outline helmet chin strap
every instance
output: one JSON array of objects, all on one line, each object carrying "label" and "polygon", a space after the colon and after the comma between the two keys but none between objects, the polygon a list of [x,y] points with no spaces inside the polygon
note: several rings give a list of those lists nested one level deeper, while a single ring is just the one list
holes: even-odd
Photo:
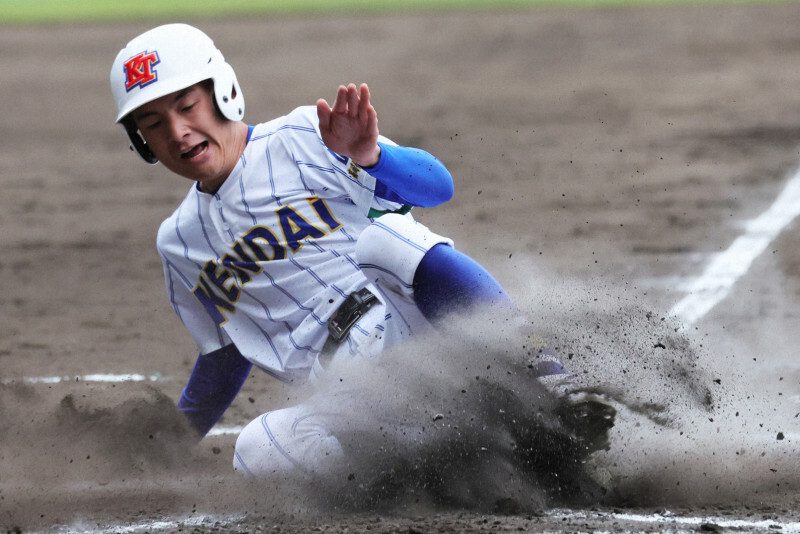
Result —
[{"label": "helmet chin strap", "polygon": [[154,164],[158,163],[158,159],[146,143],[139,133],[134,121],[131,117],[126,117],[120,121],[126,131],[131,142],[130,148],[139,154],[143,160],[150,164]]}]

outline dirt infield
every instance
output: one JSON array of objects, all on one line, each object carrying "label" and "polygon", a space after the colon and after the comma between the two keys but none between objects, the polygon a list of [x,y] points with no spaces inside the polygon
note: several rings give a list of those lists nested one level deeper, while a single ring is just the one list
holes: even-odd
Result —
[{"label": "dirt infield", "polygon": [[[211,35],[236,70],[247,100],[247,121],[259,122],[333,94],[338,83],[369,82],[383,133],[398,142],[425,148],[445,162],[456,179],[456,196],[448,205],[416,214],[494,272],[554,346],[575,355],[575,367],[622,386],[633,381],[617,371],[635,367],[641,394],[662,400],[675,423],[670,427],[644,427],[633,416],[615,431],[611,449],[597,460],[617,487],[610,496],[574,510],[538,510],[487,516],[484,510],[445,510],[422,506],[344,514],[339,510],[310,511],[305,496],[258,495],[230,471],[234,434],[212,436],[193,446],[171,410],[195,361],[195,348],[165,298],[160,263],[154,247],[156,228],[181,199],[189,183],[158,166],[150,168],[127,150],[108,89],[108,70],[117,51],[133,36],[160,22],[3,29],[0,35],[2,77],[0,166],[5,192],[0,198],[3,334],[0,338],[0,527],[15,531],[59,529],[129,531],[252,531],[449,532],[515,530],[664,530],[686,528],[672,514],[745,520],[751,529],[797,528],[800,367],[796,360],[800,254],[797,228],[791,225],[748,270],[726,300],[691,328],[671,323],[665,314],[684,295],[681,282],[700,273],[711,255],[727,248],[748,221],[766,209],[798,166],[800,138],[800,3],[770,5],[561,10],[296,19],[190,20]],[[234,427],[285,401],[289,393],[265,375],[255,374],[220,424]],[[691,357],[695,365],[679,377],[662,371],[658,360],[636,360],[639,355],[673,361]],[[712,409],[684,403],[690,383],[713,394]],[[624,512],[660,513],[662,520],[644,525]],[[138,374],[142,381],[111,382],[95,375]]]}]

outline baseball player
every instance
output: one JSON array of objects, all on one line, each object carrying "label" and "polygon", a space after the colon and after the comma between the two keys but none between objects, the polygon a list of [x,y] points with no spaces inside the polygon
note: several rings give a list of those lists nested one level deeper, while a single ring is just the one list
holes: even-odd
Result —
[{"label": "baseball player", "polygon": [[[323,372],[333,359],[368,358],[430,329],[447,313],[476,306],[512,307],[510,298],[493,277],[476,262],[453,248],[453,242],[415,221],[409,212],[413,206],[432,207],[448,201],[454,192],[452,178],[442,163],[426,151],[397,145],[380,134],[367,85],[339,86],[333,105],[321,99],[313,106],[299,107],[283,117],[255,125],[244,124],[245,99],[234,72],[207,34],[186,24],[169,24],[149,30],[130,41],[117,55],[110,72],[111,90],[117,106],[117,122],[124,127],[133,150],[148,163],[159,163],[193,182],[180,206],[161,224],[157,239],[169,301],[200,349],[198,359],[178,405],[202,438],[231,404],[254,365],[284,383],[300,382]],[[324,420],[298,406],[264,414],[245,428],[237,440],[233,466],[241,472],[260,477],[301,468],[313,471],[319,462],[343,454],[335,436],[326,431]],[[564,372],[557,364],[542,373]]]}]

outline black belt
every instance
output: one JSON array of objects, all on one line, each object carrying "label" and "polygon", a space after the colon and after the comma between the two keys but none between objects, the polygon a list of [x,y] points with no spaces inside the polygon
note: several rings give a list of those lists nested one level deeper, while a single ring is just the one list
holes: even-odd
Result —
[{"label": "black belt", "polygon": [[319,356],[320,363],[324,366],[329,362],[333,353],[337,347],[347,336],[352,328],[374,304],[378,302],[377,297],[366,287],[350,294],[334,313],[328,323],[328,337]]}]

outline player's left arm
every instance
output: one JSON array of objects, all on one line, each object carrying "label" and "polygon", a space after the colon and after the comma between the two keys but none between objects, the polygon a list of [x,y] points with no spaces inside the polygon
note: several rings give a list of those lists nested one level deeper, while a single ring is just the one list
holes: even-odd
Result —
[{"label": "player's left arm", "polygon": [[379,182],[375,195],[394,201],[398,197],[411,206],[432,207],[447,201],[453,196],[453,178],[442,162],[424,150],[393,145],[379,141],[378,121],[376,112],[370,101],[369,87],[363,83],[358,89],[354,84],[339,87],[335,101],[332,107],[322,98],[317,101],[320,132],[324,143],[329,149],[337,154],[347,157],[364,169]]},{"label": "player's left arm", "polygon": [[243,357],[235,345],[231,344],[206,354],[200,354],[187,384],[183,391],[177,406],[178,410],[183,413],[201,438],[214,426],[234,400],[247,378],[252,367],[252,363]]},{"label": "player's left arm", "polygon": [[380,142],[381,156],[378,164],[365,170],[377,180],[375,195],[390,200],[397,200],[392,193],[400,197],[404,204],[422,207],[433,207],[448,201],[452,198],[454,191],[452,176],[442,162],[426,151],[416,148],[393,145]]}]

